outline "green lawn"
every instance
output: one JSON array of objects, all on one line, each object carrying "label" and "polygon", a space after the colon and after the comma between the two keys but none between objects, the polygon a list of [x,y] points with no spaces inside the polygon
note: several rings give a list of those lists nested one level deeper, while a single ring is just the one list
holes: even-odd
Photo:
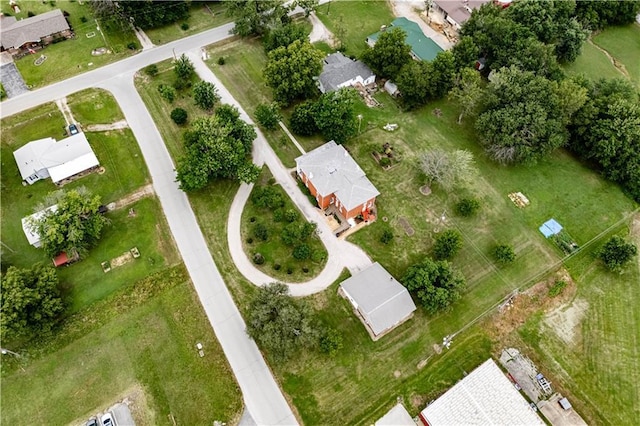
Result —
[{"label": "green lawn", "polygon": [[[635,424],[640,414],[640,371],[638,341],[640,337],[640,313],[631,307],[640,305],[640,265],[636,258],[622,275],[606,271],[602,265],[594,261],[596,245],[568,262],[567,266],[573,277],[579,284],[575,298],[567,308],[581,306],[585,310],[574,331],[574,338],[568,342],[560,338],[551,326],[535,317],[520,330],[520,335],[537,353],[545,368],[558,378],[554,381],[574,394],[572,403],[589,424]],[[613,232],[632,239],[634,235],[630,235],[627,225],[616,228]],[[635,243],[640,244],[639,224],[640,220],[636,214]],[[609,410],[613,405],[619,409]]]},{"label": "green lawn", "polygon": [[[68,313],[72,313],[110,294],[118,288],[176,263],[179,259],[164,218],[156,213],[161,210],[158,201],[154,197],[141,200],[130,206],[137,214],[132,217],[128,217],[128,208],[107,213],[112,222],[103,232],[103,238],[84,260],[60,270],[61,284],[69,305]],[[35,109],[2,120],[2,184],[1,188],[2,204],[2,236],[3,248],[2,259],[3,267],[10,265],[28,267],[39,261],[50,262],[42,251],[29,245],[21,226],[21,218],[32,214],[48,193],[59,189],[49,180],[39,181],[32,185],[23,186],[12,153],[18,147],[31,140],[52,136],[58,140],[63,138],[64,119],[55,104],[46,104]],[[93,173],[64,186],[64,190],[83,187],[101,196],[104,203],[114,202],[149,183],[148,172],[138,146],[130,130],[87,133],[87,137],[105,171],[103,174]],[[134,246],[138,247],[142,255],[139,259],[105,274],[100,267],[101,262],[117,257]],[[98,100],[110,111],[108,115],[102,113],[103,109],[99,109],[98,117],[104,118],[121,116],[120,108],[114,107],[112,98],[106,96],[104,92],[93,92]],[[89,91],[75,97],[70,97],[70,107],[76,112],[75,100],[79,101],[79,111],[88,110],[85,103],[94,97]],[[95,122],[90,113],[86,112],[87,122]]]},{"label": "green lawn", "polygon": [[[67,0],[59,0],[55,2],[41,2],[31,1],[20,5],[21,13],[15,16],[7,2],[2,2],[1,10],[5,13],[9,13],[18,19],[26,18],[29,11],[39,14],[55,9],[60,9],[69,13],[68,20],[76,36],[74,39],[50,45],[33,55],[28,55],[15,62],[27,85],[34,87],[41,87],[99,67],[124,58],[135,53],[127,48],[127,43],[134,42],[139,44],[132,31],[123,31],[113,24],[107,23],[103,24],[104,39],[98,29],[89,2],[79,2]],[[99,56],[92,56],[92,50],[101,47],[106,47],[112,52]],[[46,61],[37,67],[34,62],[41,54],[47,57]],[[84,16],[87,22],[81,22]]]},{"label": "green lawn", "polygon": [[[294,247],[285,245],[280,238],[284,227],[290,223],[284,219],[277,223],[274,218],[274,211],[269,208],[262,208],[255,206],[249,198],[242,215],[241,230],[244,251],[250,259],[256,252],[264,256],[265,262],[261,265],[255,265],[262,271],[278,280],[289,282],[304,282],[318,275],[326,264],[327,252],[319,238],[314,235],[305,242],[310,248],[312,253],[321,254],[325,260],[315,262],[311,259],[302,260],[296,260],[292,254]],[[304,219],[298,210],[281,187],[277,185],[275,186],[285,202],[282,211],[293,210],[299,217],[293,222],[302,224]],[[263,224],[268,230],[268,237],[265,242],[256,237],[254,231],[255,224]],[[265,168],[252,193],[253,195],[257,188],[269,185],[268,181],[272,174]],[[279,269],[274,268],[277,263]]]},{"label": "green lawn", "polygon": [[[154,44],[158,45],[167,43],[171,41],[185,37],[231,22],[234,19],[226,14],[226,6],[225,2],[191,2],[189,17],[186,21],[181,21],[159,28],[144,31]],[[184,30],[180,27],[186,22],[188,29]]]},{"label": "green lawn", "polygon": [[618,26],[610,27],[596,35],[593,38],[594,43],[608,51],[613,57],[624,65],[632,81],[638,86],[640,86],[640,24],[635,23],[625,26]]},{"label": "green lawn", "polygon": [[66,98],[75,119],[83,126],[94,124],[108,124],[125,119],[115,100],[108,92],[98,89],[89,89],[74,94]]},{"label": "green lawn", "polygon": [[589,78],[595,80],[602,78],[624,78],[624,76],[611,62],[606,55],[591,42],[588,41],[583,44],[580,56],[572,63],[563,66],[565,70],[569,75],[574,75],[583,74]]},{"label": "green lawn", "polygon": [[339,34],[338,28],[343,27],[345,36],[342,39],[343,45],[346,49],[346,54],[358,57],[366,50],[366,45],[365,41],[368,36],[380,30],[381,25],[389,25],[391,21],[395,18],[390,9],[387,2],[360,0],[356,1],[346,0],[337,0],[318,7],[316,13],[318,17],[337,38]]},{"label": "green lawn", "polygon": [[[216,420],[232,423],[238,419],[242,405],[240,392],[224,356],[183,267],[176,266],[122,289],[108,298],[85,309],[67,320],[53,338],[37,340],[21,351],[23,363],[19,364],[13,359],[5,359],[2,366],[2,391],[3,423],[15,425],[38,424],[79,424],[125,397],[131,397],[134,418],[139,425],[173,425],[170,414],[178,424],[211,424]],[[203,344],[205,356],[199,358],[195,345],[199,342]]]}]

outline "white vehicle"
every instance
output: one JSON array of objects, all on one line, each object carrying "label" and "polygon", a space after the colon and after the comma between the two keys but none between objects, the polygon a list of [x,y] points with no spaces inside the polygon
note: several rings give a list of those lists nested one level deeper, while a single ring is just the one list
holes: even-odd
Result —
[{"label": "white vehicle", "polygon": [[115,421],[111,412],[107,412],[101,417],[101,421],[103,426],[116,426],[116,425]]}]

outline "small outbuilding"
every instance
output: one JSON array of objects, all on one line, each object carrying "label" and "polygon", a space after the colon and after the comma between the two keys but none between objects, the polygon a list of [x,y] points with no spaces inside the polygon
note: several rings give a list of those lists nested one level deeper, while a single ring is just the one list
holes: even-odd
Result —
[{"label": "small outbuilding", "polygon": [[407,289],[377,262],[366,269],[342,282],[340,286],[340,293],[348,299],[369,332],[373,340],[377,340],[391,330],[411,318],[416,307]]},{"label": "small outbuilding", "polygon": [[98,168],[100,164],[89,143],[84,133],[80,132],[57,142],[51,137],[30,142],[16,150],[13,154],[24,182],[31,184],[39,180],[51,177],[53,183],[58,184],[67,179]]},{"label": "small outbuilding", "polygon": [[384,88],[387,93],[393,97],[397,97],[401,94],[396,84],[390,80],[387,80],[384,85]]},{"label": "small outbuilding", "polygon": [[388,412],[384,416],[374,423],[374,426],[416,426],[416,423],[407,411],[402,403],[398,403]]},{"label": "small outbuilding", "polygon": [[570,410],[572,407],[571,403],[569,401],[566,397],[562,397],[558,402],[563,409],[566,410]]}]

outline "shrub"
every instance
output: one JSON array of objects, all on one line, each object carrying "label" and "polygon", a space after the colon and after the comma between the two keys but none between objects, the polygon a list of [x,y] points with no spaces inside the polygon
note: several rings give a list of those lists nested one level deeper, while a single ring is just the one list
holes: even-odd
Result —
[{"label": "shrub", "polygon": [[391,159],[387,157],[382,157],[381,159],[380,157],[379,163],[381,167],[387,167],[391,165]]},{"label": "shrub", "polygon": [[436,240],[434,246],[434,257],[438,260],[447,260],[454,257],[462,247],[463,242],[462,240],[462,236],[459,231],[452,229],[447,229],[436,237]]},{"label": "shrub", "polygon": [[250,237],[246,239],[246,241],[248,244],[252,244],[253,243],[253,239],[254,238]]},{"label": "shrub", "polygon": [[385,229],[382,233],[380,237],[380,242],[384,244],[388,244],[393,240],[394,236],[393,232],[389,229]]},{"label": "shrub", "polygon": [[135,50],[139,47],[138,46],[136,42],[131,42],[127,44],[127,48],[131,50]]},{"label": "shrub", "polygon": [[622,237],[616,235],[611,237],[597,253],[598,257],[602,260],[607,268],[613,271],[618,271],[637,254],[637,248],[634,244],[626,242]]},{"label": "shrub", "polygon": [[189,24],[185,22],[181,24],[180,28],[184,31],[188,30],[189,28]]},{"label": "shrub", "polygon": [[567,282],[562,280],[557,280],[549,289],[548,295],[551,297],[554,297],[562,293],[565,287],[567,286]]},{"label": "shrub", "polygon": [[493,256],[497,262],[503,264],[507,264],[512,263],[515,259],[515,253],[513,247],[509,245],[505,244],[499,244],[494,247],[493,252]]},{"label": "shrub", "polygon": [[87,16],[82,16],[80,19],[82,23],[85,23],[89,20],[85,17]]},{"label": "shrub", "polygon": [[287,209],[284,213],[284,218],[286,221],[290,223],[295,221],[297,220],[299,216],[297,212],[293,209]]},{"label": "shrub", "polygon": [[286,271],[287,273],[287,274],[291,275],[293,273],[293,269],[290,267],[288,267]]},{"label": "shrub", "polygon": [[28,11],[27,14],[28,17],[32,17],[36,15],[31,11]]},{"label": "shrub", "polygon": [[457,203],[455,207],[456,212],[461,216],[466,217],[470,217],[475,215],[480,208],[480,204],[478,200],[473,198],[464,198]]},{"label": "shrub", "polygon": [[255,264],[260,265],[264,264],[265,260],[263,256],[259,253],[255,253],[253,257],[253,261]]},{"label": "shrub", "polygon": [[321,352],[330,355],[328,356],[333,356],[342,348],[343,344],[343,339],[341,334],[337,330],[329,327],[321,337],[319,343],[320,348]]},{"label": "shrub", "polygon": [[303,273],[308,273],[309,271],[310,270],[306,267],[303,267],[302,269]]},{"label": "shrub", "polygon": [[278,123],[281,119],[281,115],[279,111],[279,107],[277,103],[272,103],[270,104],[260,104],[256,107],[255,116],[258,123],[266,129],[271,130],[275,129],[278,125]]},{"label": "shrub", "polygon": [[267,241],[268,237],[268,228],[262,223],[256,223],[253,228],[253,233],[254,237],[263,241]]},{"label": "shrub", "polygon": [[273,269],[277,271],[281,269],[281,265],[279,263],[275,263],[277,264],[274,264]]},{"label": "shrub", "polygon": [[156,64],[151,64],[144,69],[144,72],[148,75],[152,77],[155,77],[158,73],[159,72],[158,68]]},{"label": "shrub", "polygon": [[303,243],[296,246],[293,251],[293,257],[298,260],[304,260],[308,259],[311,255],[311,250],[310,248],[307,244]]},{"label": "shrub", "polygon": [[162,97],[170,103],[174,101],[176,93],[175,89],[173,87],[163,84],[162,84],[158,86],[158,90]]},{"label": "shrub", "polygon": [[181,108],[174,108],[176,109],[172,110],[170,115],[172,120],[178,125],[182,125],[186,123],[187,121],[188,116],[187,111]]},{"label": "shrub", "polygon": [[300,236],[301,240],[305,240],[310,237],[314,234],[317,228],[317,224],[313,222],[305,222],[300,229]]},{"label": "shrub", "polygon": [[268,208],[275,211],[277,209],[284,206],[284,199],[281,192],[278,191],[276,187],[268,186],[263,186],[259,187],[255,187],[252,193],[251,198],[252,203],[258,207],[264,208]]},{"label": "shrub", "polygon": [[186,55],[187,54],[182,54],[179,58],[174,61],[174,72],[176,76],[176,81],[189,81],[194,76],[195,72],[195,68],[193,64],[190,60]]},{"label": "shrub", "polygon": [[276,222],[282,222],[284,219],[284,210],[281,208],[279,208],[273,211],[273,220]]},{"label": "shrub", "polygon": [[211,110],[214,106],[220,99],[217,88],[216,89],[215,85],[209,82],[200,80],[193,87],[193,96],[195,104],[204,110]]},{"label": "shrub", "polygon": [[217,61],[218,65],[222,65],[221,66],[225,64],[226,62],[224,57],[222,56],[220,57],[219,57]]},{"label": "shrub", "polygon": [[326,258],[326,252],[325,252],[322,250],[314,250],[311,255],[311,260],[316,263],[319,263],[325,260]]}]

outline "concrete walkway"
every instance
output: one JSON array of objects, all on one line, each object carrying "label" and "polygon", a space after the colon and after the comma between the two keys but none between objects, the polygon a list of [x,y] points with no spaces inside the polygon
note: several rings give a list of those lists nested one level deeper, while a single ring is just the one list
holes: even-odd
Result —
[{"label": "concrete walkway", "polygon": [[142,48],[142,50],[147,50],[152,48],[156,46],[153,43],[150,39],[142,29],[138,27],[134,27],[134,31],[137,38],[141,44]]},{"label": "concrete walkway", "polygon": [[[354,244],[336,238],[324,219],[324,214],[309,203],[308,199],[299,189],[296,182],[287,169],[281,162],[266,140],[260,129],[256,127],[257,136],[253,146],[253,160],[258,165],[265,165],[269,168],[277,183],[279,183],[308,221],[317,223],[319,236],[328,251],[327,264],[321,273],[313,279],[304,283],[286,283],[294,296],[303,296],[313,294],[323,290],[333,283],[345,267],[353,274],[357,273],[373,263],[366,253]],[[256,285],[265,285],[276,280],[256,268],[243,250],[240,228],[242,212],[251,192],[252,185],[243,184],[234,198],[229,215],[227,230],[227,238],[232,259],[243,276]],[[188,55],[201,79],[215,84],[222,102],[236,106],[240,112],[242,119],[249,123],[254,124],[242,107],[201,59],[199,50],[191,50]]]}]

